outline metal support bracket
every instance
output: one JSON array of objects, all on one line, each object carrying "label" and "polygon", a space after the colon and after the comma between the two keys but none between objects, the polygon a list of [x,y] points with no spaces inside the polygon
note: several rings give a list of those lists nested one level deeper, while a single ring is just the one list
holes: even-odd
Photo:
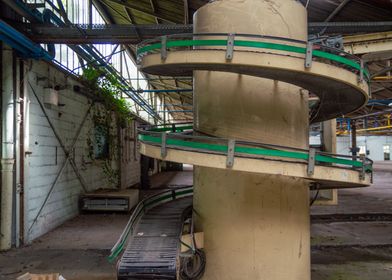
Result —
[{"label": "metal support bracket", "polygon": [[162,133],[161,136],[161,157],[164,159],[167,155],[167,135],[166,133]]},{"label": "metal support bracket", "polygon": [[228,145],[227,156],[226,167],[228,168],[232,168],[234,164],[235,145],[235,140],[230,139],[229,141],[228,139]]},{"label": "metal support bracket", "polygon": [[362,58],[360,61],[360,66],[359,81],[360,83],[363,82],[364,78],[364,62]]},{"label": "metal support bracket", "polygon": [[172,199],[175,200],[176,198],[176,191],[173,189],[171,192]]},{"label": "metal support bracket", "polygon": [[234,47],[235,34],[229,34],[227,40],[226,58],[226,60],[232,60],[233,57]]},{"label": "metal support bracket", "polygon": [[313,43],[311,42],[307,42],[306,48],[305,59],[305,68],[310,68],[312,65],[313,49]]},{"label": "metal support bracket", "polygon": [[167,36],[162,36],[161,39],[161,59],[164,60],[167,58]]},{"label": "metal support bracket", "polygon": [[308,159],[308,163],[307,172],[308,176],[312,176],[314,173],[315,163],[316,153],[316,149],[312,148],[310,148],[309,151]]},{"label": "metal support bracket", "polygon": [[366,169],[365,160],[366,162],[366,157],[364,155],[360,155],[360,160],[362,164],[361,173],[360,171],[359,179],[361,180],[365,180]]}]

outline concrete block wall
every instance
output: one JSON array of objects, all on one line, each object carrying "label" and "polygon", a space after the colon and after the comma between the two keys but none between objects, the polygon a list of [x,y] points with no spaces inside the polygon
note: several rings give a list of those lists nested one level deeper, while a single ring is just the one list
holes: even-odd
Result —
[{"label": "concrete block wall", "polygon": [[120,129],[120,140],[122,153],[121,154],[121,176],[120,174],[121,182],[121,187],[122,189],[130,187],[140,182],[140,153],[138,152],[137,141],[137,128],[139,124],[137,121],[132,121],[130,125],[126,128]]},{"label": "concrete block wall", "polygon": [[[81,183],[68,162],[37,220],[34,221],[47,196],[57,176],[66,157],[56,137],[34,95],[33,89],[42,103],[48,88],[59,85],[59,106],[45,106],[45,110],[67,149],[70,149],[78,129],[92,102],[91,100],[73,90],[74,85],[82,86],[78,81],[59,70],[51,64],[33,61],[29,63],[25,76],[25,95],[27,102],[25,113],[25,171],[24,194],[25,213],[24,234],[26,243],[42,235],[78,214],[78,204],[79,196],[83,191]],[[101,104],[94,104],[81,130],[71,155],[75,158],[76,165],[87,187],[87,192],[102,188],[128,187],[139,182],[140,173],[139,156],[131,139],[135,137],[133,124],[128,128],[118,130],[115,126],[110,133],[120,132],[120,136],[129,134],[129,139],[123,141],[120,146],[126,153],[126,158],[121,151],[121,159],[114,157],[109,161],[113,170],[118,170],[121,162],[121,184],[111,183],[103,171],[103,161],[91,159],[89,155],[89,140],[94,123],[94,111],[104,110]]]}]

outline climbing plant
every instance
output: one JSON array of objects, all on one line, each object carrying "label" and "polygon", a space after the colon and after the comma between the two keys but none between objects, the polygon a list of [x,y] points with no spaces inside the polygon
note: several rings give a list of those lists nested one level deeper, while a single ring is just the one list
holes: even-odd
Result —
[{"label": "climbing plant", "polygon": [[122,127],[125,127],[128,122],[133,119],[129,106],[126,100],[122,98],[122,94],[124,87],[120,82],[117,77],[111,74],[105,73],[99,69],[89,67],[85,69],[84,68],[82,77],[89,85],[91,89],[96,91],[103,100],[104,104],[106,108],[113,111],[118,116],[119,122]]},{"label": "climbing plant", "polygon": [[[93,126],[89,132],[87,139],[88,155],[90,159],[94,160],[98,159],[103,160],[102,165],[102,170],[110,184],[115,184],[119,183],[119,170],[112,167],[112,161],[118,159],[119,148],[119,142],[116,133],[117,129],[112,125],[116,124],[123,128],[127,126],[133,118],[127,103],[121,96],[123,89],[123,85],[119,82],[115,76],[106,74],[98,69],[92,68],[85,68],[82,77],[88,84],[89,88],[97,93],[102,100],[103,106],[95,106],[93,110]],[[97,150],[101,150],[107,148],[108,153],[104,156],[97,154]],[[116,115],[117,123],[113,118]],[[108,147],[103,146],[108,144]]]}]

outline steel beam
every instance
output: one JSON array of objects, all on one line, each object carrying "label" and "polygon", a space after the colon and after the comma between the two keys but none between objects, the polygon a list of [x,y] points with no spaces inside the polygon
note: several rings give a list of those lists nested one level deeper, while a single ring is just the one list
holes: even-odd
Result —
[{"label": "steel beam", "polygon": [[[117,25],[95,25],[91,26],[85,25],[75,25],[67,27],[56,27],[43,24],[15,24],[14,22],[13,26],[20,31],[26,34],[33,40],[40,43],[83,44],[136,44],[145,39],[149,39],[164,35],[184,33],[192,33],[192,25],[135,25],[131,24]],[[81,30],[83,30],[83,36],[81,36]]]},{"label": "steel beam", "polygon": [[[325,20],[324,22],[330,22],[345,6],[352,0],[343,0],[335,9]],[[324,27],[323,30],[320,31],[320,35],[324,34],[328,27]]]},{"label": "steel beam", "polygon": [[373,74],[372,73],[372,78],[377,77],[388,72],[392,71],[392,66],[389,66],[385,68]]},{"label": "steel beam", "polygon": [[367,32],[365,33],[379,32],[390,31],[392,28],[392,21],[378,21],[373,22],[308,22],[308,34],[316,34],[321,32],[324,28],[328,28],[325,34],[351,34],[362,33]]},{"label": "steel beam", "polygon": [[364,54],[369,53],[390,51],[392,48],[392,31],[388,31],[390,32],[385,32],[366,34],[361,35],[349,36],[344,37],[344,49],[348,52],[354,54]]},{"label": "steel beam", "polygon": [[[123,24],[91,25],[77,25],[58,27],[42,24],[28,24],[8,22],[10,25],[29,36],[33,40],[40,43],[79,44],[137,44],[142,40],[149,39],[165,35],[191,33],[193,32],[193,26],[190,24],[159,24],[145,25]],[[309,23],[309,33],[317,33],[321,28],[328,27],[328,32],[346,33],[346,31],[350,33],[386,31],[392,29],[392,22],[356,22],[358,23],[346,22],[339,23],[333,22],[328,23]],[[83,36],[80,35],[83,30]]]}]

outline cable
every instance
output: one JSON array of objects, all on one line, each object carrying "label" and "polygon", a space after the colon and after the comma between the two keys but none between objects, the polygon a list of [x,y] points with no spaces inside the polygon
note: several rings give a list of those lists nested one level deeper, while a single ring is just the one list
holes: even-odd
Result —
[{"label": "cable", "polygon": [[[180,256],[180,279],[185,280],[197,280],[201,279],[204,273],[206,264],[206,256],[203,250],[197,248],[194,233],[194,221],[192,217],[191,222],[190,232],[191,238],[191,246],[185,243],[180,240],[180,242],[190,249],[191,255]],[[190,211],[194,212],[194,209],[190,208]]]},{"label": "cable", "polygon": [[320,190],[321,189],[317,188],[317,191],[315,195],[310,203],[310,206],[312,206],[318,198]]},{"label": "cable", "polygon": [[199,249],[195,249],[195,251],[193,255],[189,257],[183,257],[181,258],[180,269],[180,276],[182,280],[199,280],[203,276],[205,269],[206,261],[206,257],[205,252]]}]

